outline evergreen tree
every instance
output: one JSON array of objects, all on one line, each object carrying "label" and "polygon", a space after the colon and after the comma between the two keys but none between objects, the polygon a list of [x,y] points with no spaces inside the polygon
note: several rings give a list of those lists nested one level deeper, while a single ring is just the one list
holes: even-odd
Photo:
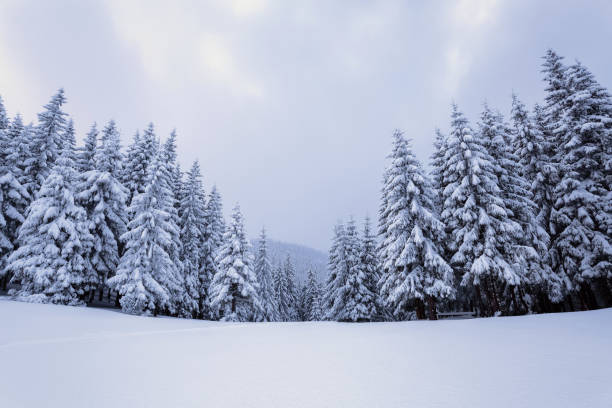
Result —
[{"label": "evergreen tree", "polygon": [[89,132],[87,133],[83,147],[78,148],[76,164],[77,164],[77,170],[82,173],[92,170],[96,167],[95,157],[97,146],[99,132],[98,132],[96,123],[94,122],[91,127]]},{"label": "evergreen tree", "polygon": [[232,213],[232,220],[225,233],[223,242],[218,255],[218,263],[219,267],[210,286],[210,306],[214,315],[225,321],[253,321],[260,318],[262,310],[258,294],[259,289],[256,276],[253,270],[251,255],[249,251],[249,243],[247,239],[240,207],[237,204]]},{"label": "evergreen tree", "polygon": [[334,228],[334,234],[329,252],[329,257],[328,266],[329,274],[325,284],[323,301],[324,317],[327,320],[337,320],[339,311],[344,308],[343,299],[338,295],[344,286],[347,279],[347,269],[345,252],[346,230],[344,224],[340,222]]},{"label": "evergreen tree", "polygon": [[341,286],[335,295],[339,301],[336,301],[335,305],[344,305],[344,307],[337,309],[336,317],[338,320],[355,322],[362,321],[373,321],[377,315],[376,295],[373,290],[372,279],[364,269],[362,262],[362,244],[357,231],[354,219],[351,218],[346,226],[345,247],[345,256],[347,268],[347,275],[345,285]]},{"label": "evergreen tree", "polygon": [[290,321],[298,321],[298,292],[296,287],[295,276],[295,270],[291,258],[289,254],[287,254],[284,266],[284,271],[286,283],[286,296],[288,308],[288,312],[287,319]]},{"label": "evergreen tree", "polygon": [[173,239],[179,232],[171,213],[174,204],[168,172],[163,154],[161,152],[154,157],[149,169],[149,173],[144,192],[135,196],[129,210],[133,217],[128,225],[128,231],[120,238],[125,242],[126,250],[120,260],[116,275],[108,280],[108,285],[120,294],[120,305],[125,312],[135,314],[156,314],[163,311],[175,314],[177,301],[174,296],[182,291],[183,285],[179,269],[172,256],[175,250]]},{"label": "evergreen tree", "polygon": [[63,148],[63,143],[66,126],[66,113],[61,110],[62,106],[66,101],[63,89],[60,89],[52,98],[50,102],[44,106],[45,110],[38,115],[38,124],[32,136],[30,147],[32,155],[26,163],[26,171],[28,174],[28,178],[32,180],[31,184],[25,186],[30,194],[34,196],[38,191],[45,180],[50,173]]},{"label": "evergreen tree", "polygon": [[0,133],[1,131],[5,131],[8,129],[9,125],[9,119],[7,115],[2,96],[0,96]]},{"label": "evergreen tree", "polygon": [[[501,114],[495,113],[485,104],[479,125],[480,134],[487,149],[493,160],[492,163],[507,213],[508,219],[522,227],[514,234],[508,234],[503,251],[504,258],[510,262],[516,273],[520,278],[523,285],[506,287],[502,301],[511,301],[503,309],[516,313],[522,313],[532,310],[532,305],[527,305],[522,291],[529,285],[540,287],[548,287],[550,283],[558,283],[551,280],[551,271],[542,258],[546,255],[549,243],[549,237],[545,230],[537,223],[535,204],[531,201],[529,185],[521,173],[521,168],[519,164],[519,157],[514,151],[511,130],[504,123]],[[557,286],[556,292],[560,291]]]},{"label": "evergreen tree", "polygon": [[209,312],[208,307],[210,300],[208,297],[209,286],[218,269],[217,258],[218,251],[222,243],[225,227],[222,212],[222,204],[221,197],[215,185],[213,186],[206,203],[204,211],[204,221],[202,237],[202,244],[201,255],[203,260],[203,264],[200,270],[199,280],[200,284],[200,314],[202,318],[212,318]]},{"label": "evergreen tree", "polygon": [[[436,319],[435,300],[451,298],[453,294],[453,271],[443,258],[444,226],[438,218],[433,198],[433,189],[420,164],[412,152],[408,142],[399,131],[395,131],[393,141],[393,150],[389,157],[391,162],[384,174],[383,201],[385,206],[381,207],[379,220],[381,242],[379,255],[384,272],[379,284],[383,301],[394,317],[399,320],[407,318],[411,307],[415,307],[419,318],[424,318],[424,300],[428,302],[430,319]],[[443,175],[443,169],[436,170]]]},{"label": "evergreen tree", "polygon": [[[528,230],[523,237],[528,241],[532,238],[532,244],[537,253],[539,264],[535,266],[542,269],[543,281],[530,282],[545,308],[546,300],[545,295],[551,302],[560,302],[563,297],[563,281],[551,271],[549,258],[550,238],[547,233],[549,224],[552,202],[554,169],[551,159],[552,147],[547,139],[542,110],[536,104],[534,119],[530,118],[524,104],[513,94],[512,110],[513,130],[513,148],[518,158],[518,164],[516,171],[526,180],[528,192],[524,197],[529,197],[531,202],[530,208],[531,214],[523,214],[528,216],[531,224],[531,230],[538,234],[531,238]],[[535,212],[535,219],[531,218]]]},{"label": "evergreen tree", "polygon": [[183,262],[184,273],[185,291],[183,304],[186,306],[184,312],[188,312],[191,316],[196,317],[200,315],[200,307],[201,299],[206,297],[207,282],[200,282],[200,275],[206,261],[202,247],[204,243],[203,237],[205,226],[205,201],[199,164],[196,160],[187,174],[187,179],[184,186],[185,189],[180,208],[180,226],[181,230],[182,254],[181,258]]},{"label": "evergreen tree", "polygon": [[[0,288],[6,290],[8,282],[10,279],[10,273],[5,269],[9,255],[16,247],[19,228],[24,221],[25,210],[30,200],[29,194],[19,181],[19,176],[21,173],[18,163],[11,159],[13,144],[10,138],[12,137],[11,130],[5,120],[4,106],[0,97],[0,215]],[[20,133],[16,136],[20,137]]]},{"label": "evergreen tree", "polygon": [[365,219],[360,256],[361,267],[365,277],[364,283],[368,291],[369,291],[374,295],[375,301],[373,318],[380,318],[382,313],[382,305],[378,290],[378,283],[381,279],[381,275],[379,271],[379,262],[377,253],[375,237],[371,231],[370,218],[366,217]]},{"label": "evergreen tree", "polygon": [[32,156],[29,145],[32,132],[31,126],[27,127],[23,125],[22,119],[21,115],[17,114],[10,123],[9,127],[5,130],[6,134],[6,144],[3,162],[11,169],[14,175],[22,186],[26,186],[31,184],[32,180],[28,179],[26,169],[25,163],[29,161]]},{"label": "evergreen tree", "polygon": [[[554,192],[555,201],[551,216],[553,227],[552,257],[553,267],[562,276],[567,276],[571,282],[571,290],[579,294],[582,308],[596,308],[598,304],[592,292],[593,285],[597,280],[604,286],[612,268],[612,220],[611,187],[612,175],[610,149],[612,142],[612,100],[608,91],[597,82],[587,68],[577,62],[565,71],[567,97],[562,103],[562,115],[554,126],[559,139],[558,164],[560,181],[556,186]],[[607,287],[604,293],[610,293]]]},{"label": "evergreen tree", "polygon": [[445,165],[444,160],[446,152],[446,136],[438,129],[435,130],[436,136],[434,143],[434,151],[431,157],[431,163],[430,161],[432,186],[435,192],[434,201],[437,208],[442,208],[443,202],[442,197],[442,193],[445,187],[443,173],[442,171]]},{"label": "evergreen tree", "polygon": [[106,283],[107,279],[115,273],[120,260],[121,238],[127,231],[127,208],[126,203],[128,192],[118,179],[121,167],[120,142],[120,136],[112,120],[104,129],[101,143],[89,157],[89,162],[82,162],[83,169],[95,166],[79,175],[76,190],[76,200],[79,205],[86,209],[90,232],[93,238],[93,244],[87,254],[88,259],[92,269],[86,278],[89,286],[84,289],[89,291],[91,296]]},{"label": "evergreen tree", "polygon": [[[474,299],[479,307],[481,313],[496,313],[501,311],[500,298],[500,286],[516,286],[521,284],[521,279],[506,256],[506,249],[511,237],[520,233],[520,225],[510,220],[495,173],[496,169],[481,137],[474,134],[463,114],[453,105],[451,132],[447,141],[447,153],[445,157],[444,181],[447,186],[444,191],[444,203],[441,219],[447,229],[451,263],[461,279],[461,285],[473,289]],[[482,305],[481,291],[486,299],[486,305]]]},{"label": "evergreen tree", "polygon": [[128,150],[128,160],[126,163],[123,182],[124,186],[128,188],[130,192],[129,203],[138,194],[143,193],[148,179],[148,167],[158,153],[159,148],[159,144],[154,132],[154,127],[151,122],[141,138],[137,133],[134,138],[134,145]]},{"label": "evergreen tree", "polygon": [[322,319],[321,300],[321,289],[319,284],[317,280],[313,269],[311,268],[308,273],[306,288],[307,288],[306,297],[306,304],[307,320],[314,321],[318,321]]},{"label": "evergreen tree", "polygon": [[287,281],[287,277],[281,264],[279,260],[274,275],[275,301],[277,306],[277,310],[278,316],[279,321],[290,321],[290,301],[288,297]]},{"label": "evergreen tree", "polygon": [[74,191],[77,174],[74,168],[73,153],[67,145],[41,188],[37,197],[30,206],[25,220],[19,231],[19,248],[10,255],[8,268],[14,275],[13,280],[21,283],[21,288],[16,294],[19,299],[35,302],[47,302],[73,305],[82,303],[87,272],[91,269],[86,254],[92,243],[92,238],[89,232],[86,211],[75,202]]},{"label": "evergreen tree", "polygon": [[272,272],[272,266],[269,259],[267,247],[267,241],[265,231],[265,229],[262,229],[258,243],[257,254],[255,262],[255,274],[256,274],[260,289],[260,297],[263,310],[263,317],[265,321],[277,321],[278,320],[278,305],[277,307]]}]

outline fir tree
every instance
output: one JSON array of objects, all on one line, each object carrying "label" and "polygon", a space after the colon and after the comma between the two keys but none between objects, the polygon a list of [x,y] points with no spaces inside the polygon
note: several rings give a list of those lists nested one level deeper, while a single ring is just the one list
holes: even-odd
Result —
[{"label": "fir tree", "polygon": [[290,321],[290,301],[288,297],[287,281],[287,277],[282,266],[283,265],[279,261],[274,274],[275,302],[277,306],[278,316],[278,321]]},{"label": "fir tree", "polygon": [[334,234],[329,252],[329,257],[328,266],[329,274],[325,284],[323,301],[324,317],[327,320],[337,320],[339,311],[343,309],[344,305],[341,301],[343,300],[338,294],[345,284],[347,277],[347,270],[345,254],[345,250],[346,230],[344,224],[340,222],[334,228]]},{"label": "fir tree", "polygon": [[202,237],[202,244],[201,255],[203,260],[203,264],[200,270],[199,280],[200,284],[200,314],[202,318],[212,317],[207,308],[210,303],[208,296],[209,285],[218,269],[217,258],[218,251],[222,243],[225,227],[222,212],[222,204],[221,197],[215,185],[213,186],[206,203],[204,211],[204,221]]},{"label": "fir tree", "polygon": [[77,174],[74,168],[73,151],[67,146],[41,188],[36,200],[32,202],[25,220],[19,231],[19,248],[9,256],[9,270],[14,273],[13,280],[22,284],[16,296],[23,300],[35,302],[47,302],[73,305],[82,303],[87,272],[91,268],[85,255],[92,243],[92,238],[89,232],[86,211],[75,202],[74,191]]},{"label": "fir tree", "polygon": [[[501,311],[500,298],[500,286],[516,286],[521,284],[521,277],[516,272],[506,254],[505,250],[511,237],[520,233],[520,225],[510,220],[495,173],[496,169],[482,139],[472,131],[466,118],[453,106],[451,132],[447,141],[447,153],[445,157],[444,181],[447,186],[444,191],[444,203],[441,219],[446,226],[448,233],[449,249],[452,255],[450,261],[461,280],[461,285],[473,288],[475,300],[481,312],[496,313]],[[481,304],[483,290],[487,305]]]},{"label": "fir tree", "polygon": [[99,132],[98,132],[96,123],[94,122],[91,127],[85,138],[84,146],[79,148],[77,152],[77,158],[76,162],[78,171],[83,173],[92,170],[96,167],[95,158]]},{"label": "fir tree", "polygon": [[306,288],[307,288],[306,297],[306,304],[307,320],[314,321],[318,321],[322,319],[321,300],[321,289],[315,275],[314,270],[310,267],[308,274]]},{"label": "fir tree", "polygon": [[187,179],[184,186],[185,189],[180,207],[180,226],[181,230],[182,254],[181,258],[183,262],[185,289],[183,305],[185,305],[184,311],[194,317],[200,315],[201,298],[206,299],[207,282],[200,282],[200,275],[205,263],[205,255],[202,247],[204,243],[203,237],[205,225],[205,201],[199,164],[196,160],[187,174]]},{"label": "fir tree", "polygon": [[115,273],[120,260],[121,238],[127,231],[127,208],[126,203],[128,192],[118,179],[120,172],[121,159],[119,150],[120,146],[120,136],[112,120],[104,129],[104,135],[100,144],[90,156],[87,166],[95,166],[78,176],[76,200],[86,210],[90,233],[93,238],[93,243],[87,255],[92,268],[87,278],[89,286],[84,289],[89,291],[91,296],[106,283],[107,279]]},{"label": "fir tree", "polygon": [[528,285],[540,287],[546,287],[555,282],[551,281],[551,271],[544,261],[549,243],[549,237],[545,230],[537,223],[535,204],[531,201],[529,185],[521,173],[521,168],[519,164],[519,157],[514,151],[511,131],[504,123],[501,114],[495,113],[485,104],[479,125],[480,134],[487,149],[493,160],[492,163],[507,213],[508,219],[522,227],[514,234],[507,234],[503,254],[504,258],[510,262],[523,285],[506,287],[503,299],[511,301],[504,309],[516,313],[526,312],[532,309],[531,305],[526,304],[522,290]]},{"label": "fir tree", "polygon": [[143,192],[135,196],[129,210],[134,215],[128,226],[128,231],[120,238],[125,242],[126,250],[120,260],[116,275],[108,280],[108,285],[120,294],[120,305],[125,312],[135,314],[156,314],[163,311],[175,313],[177,300],[174,295],[181,292],[183,285],[180,272],[172,256],[175,249],[173,238],[179,232],[170,212],[174,204],[169,182],[169,177],[163,154],[156,155],[150,166],[148,179]]},{"label": "fir tree", "polygon": [[[5,269],[7,262],[8,256],[14,249],[17,243],[18,229],[24,221],[24,216],[26,208],[30,200],[29,194],[19,181],[20,169],[17,162],[11,159],[13,144],[11,139],[11,128],[5,125],[4,114],[5,116],[4,108],[0,97],[0,157],[2,158],[0,162],[0,288],[6,290],[8,282],[10,279],[10,273]],[[16,137],[20,137],[19,133]]]},{"label": "fir tree", "polygon": [[128,150],[128,160],[125,167],[123,182],[124,186],[130,191],[129,203],[138,194],[143,193],[148,179],[148,167],[155,157],[159,149],[159,144],[154,132],[154,127],[151,122],[141,137],[137,133],[134,138],[134,145]]},{"label": "fir tree", "polygon": [[224,240],[218,255],[218,263],[219,267],[210,286],[210,306],[213,313],[224,321],[253,321],[260,318],[262,311],[258,294],[259,289],[256,276],[253,270],[251,255],[249,251],[249,243],[247,239],[240,207],[237,204],[232,213],[232,220],[225,233]]},{"label": "fir tree", "polygon": [[377,314],[376,301],[376,295],[373,290],[372,279],[364,269],[362,262],[362,244],[357,231],[354,219],[351,218],[346,226],[345,247],[345,257],[347,268],[347,275],[345,283],[339,289],[335,295],[337,298],[336,305],[343,305],[343,307],[337,309],[336,318],[342,321],[350,321],[354,322],[374,320]]},{"label": "fir tree", "polygon": [[[384,175],[383,198],[384,207],[380,210],[380,256],[383,272],[379,285],[385,305],[397,320],[408,318],[411,307],[415,307],[419,318],[424,318],[424,300],[428,301],[430,318],[436,319],[435,300],[451,298],[453,294],[453,277],[452,270],[443,258],[444,226],[438,218],[433,198],[433,189],[420,164],[412,152],[408,142],[398,130],[394,134],[392,153],[389,157],[391,161]],[[442,169],[436,169],[442,174]]]},{"label": "fir tree", "polygon": [[259,240],[255,262],[255,274],[256,274],[260,289],[260,297],[263,310],[263,319],[266,321],[278,321],[278,306],[276,302],[272,272],[272,266],[268,255],[266,234],[265,233],[265,229],[262,229]]},{"label": "fir tree", "polygon": [[378,290],[378,283],[381,279],[381,275],[379,269],[379,262],[377,252],[375,237],[371,231],[370,218],[366,216],[365,220],[362,239],[362,243],[360,255],[361,268],[365,276],[365,287],[374,295],[375,301],[373,318],[379,318],[382,313],[382,305]]},{"label": "fir tree", "polygon": [[295,270],[291,258],[289,254],[287,254],[284,266],[284,271],[286,283],[286,295],[288,308],[288,312],[287,319],[290,321],[298,321],[298,294],[296,286],[295,277]]},{"label": "fir tree", "polygon": [[554,192],[555,201],[551,216],[553,227],[552,257],[553,267],[562,276],[567,276],[571,282],[571,290],[578,293],[583,308],[597,308],[597,302],[592,293],[592,284],[601,279],[604,286],[612,268],[612,227],[611,182],[612,178],[610,148],[612,144],[612,100],[607,90],[600,85],[583,65],[576,63],[565,71],[567,94],[563,103],[563,114],[554,127],[560,139],[558,159],[560,181],[556,186]]},{"label": "fir tree", "polygon": [[31,184],[25,186],[30,194],[34,196],[50,173],[63,148],[63,143],[66,126],[66,113],[61,110],[62,106],[66,101],[63,89],[60,89],[52,98],[50,102],[44,106],[45,110],[38,115],[38,124],[35,131],[32,136],[30,147],[32,155],[26,163],[26,170],[28,174],[28,178],[32,180]]}]

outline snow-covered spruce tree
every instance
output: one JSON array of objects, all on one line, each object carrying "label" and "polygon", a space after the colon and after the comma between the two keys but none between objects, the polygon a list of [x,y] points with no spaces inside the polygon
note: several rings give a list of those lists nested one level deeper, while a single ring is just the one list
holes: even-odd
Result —
[{"label": "snow-covered spruce tree", "polygon": [[307,320],[313,321],[317,321],[322,320],[321,299],[321,290],[320,286],[313,269],[311,268],[308,273],[307,281],[306,285],[307,289],[306,296],[306,302]]},{"label": "snow-covered spruce tree", "polygon": [[169,172],[165,165],[165,158],[161,152],[154,157],[149,168],[149,175],[143,192],[135,196],[129,210],[133,216],[128,225],[128,230],[121,238],[125,243],[125,251],[120,260],[116,275],[108,280],[109,287],[117,291],[121,297],[120,302],[123,311],[134,314],[156,314],[162,312],[175,313],[177,300],[174,295],[181,292],[183,286],[179,269],[172,256],[175,250],[173,239],[178,233],[178,227],[174,222],[171,212],[174,204],[169,182]]},{"label": "snow-covered spruce tree", "polygon": [[4,108],[0,97],[0,214],[0,289],[5,290],[10,279],[11,275],[6,268],[8,256],[13,251],[17,244],[18,229],[24,221],[24,216],[26,208],[30,200],[29,194],[19,181],[18,176],[20,173],[20,169],[15,161],[11,160],[12,148],[10,128],[4,126]]},{"label": "snow-covered spruce tree", "polygon": [[284,265],[284,271],[286,282],[286,295],[288,307],[288,315],[287,317],[289,321],[298,321],[298,307],[299,297],[298,290],[296,285],[295,276],[295,268],[289,254],[287,254],[286,259]]},{"label": "snow-covered spruce tree", "polygon": [[[120,136],[112,119],[104,129],[100,146],[96,147],[92,157],[88,159],[87,166],[95,166],[90,169],[79,174],[76,189],[76,202],[86,210],[89,230],[93,238],[93,244],[86,255],[92,268],[88,276],[87,282],[89,286],[83,289],[89,292],[88,300],[92,300],[95,293],[99,290],[99,297],[102,298],[105,283],[115,272],[120,261],[121,238],[127,230],[127,208],[126,203],[128,192],[118,179],[121,169]],[[83,169],[87,168],[82,161]]]},{"label": "snow-covered spruce tree", "polygon": [[[447,186],[444,191],[444,203],[441,219],[446,226],[449,251],[452,255],[449,261],[461,278],[461,286],[473,289],[472,300],[483,314],[494,314],[501,311],[501,304],[499,299],[501,286],[516,286],[521,284],[521,277],[512,266],[512,260],[507,258],[506,249],[512,237],[520,233],[520,225],[510,220],[495,173],[496,169],[481,137],[473,132],[463,114],[453,105],[451,132],[447,140],[446,165],[444,171],[444,179]],[[482,304],[482,292],[487,303]]]},{"label": "snow-covered spruce tree", "polygon": [[26,163],[31,160],[32,154],[30,148],[30,140],[33,130],[32,126],[24,126],[21,115],[17,114],[10,123],[9,128],[5,130],[7,139],[6,154],[4,160],[7,166],[11,168],[14,175],[22,186],[32,185],[32,180],[28,178],[26,170]]},{"label": "snow-covered spruce tree", "polygon": [[[514,93],[512,97],[513,148],[519,160],[517,169],[528,184],[528,196],[533,203],[532,210],[536,214],[533,228],[537,228],[538,234],[532,242],[534,248],[538,254],[540,265],[545,279],[541,282],[530,282],[531,289],[535,294],[539,304],[536,309],[540,311],[552,311],[549,301],[556,303],[563,299],[564,284],[557,274],[552,271],[549,258],[550,238],[547,233],[552,205],[553,188],[552,177],[554,170],[551,160],[552,149],[544,131],[545,129],[542,111],[537,104],[534,110],[535,114],[532,119],[523,104]],[[524,239],[530,239],[526,235]]]},{"label": "snow-covered spruce tree", "polygon": [[200,315],[200,306],[201,300],[206,298],[207,282],[200,282],[200,275],[205,263],[205,255],[202,247],[204,242],[203,237],[205,225],[205,200],[199,163],[195,161],[187,175],[187,179],[184,184],[184,192],[180,207],[180,221],[183,269],[185,288],[185,297],[183,314],[190,313],[191,316],[196,317]]},{"label": "snow-covered spruce tree", "polygon": [[30,194],[34,197],[45,180],[50,173],[63,148],[63,143],[66,126],[66,113],[61,110],[62,106],[66,101],[63,89],[60,89],[52,98],[50,102],[44,106],[45,110],[38,115],[38,124],[32,136],[30,147],[32,154],[26,164],[26,170],[29,176],[28,178],[32,180],[31,184],[25,186]]},{"label": "snow-covered spruce tree", "polygon": [[444,159],[446,152],[446,136],[438,129],[435,130],[436,136],[433,145],[435,149],[430,158],[431,176],[432,186],[436,194],[434,194],[434,200],[436,207],[441,208],[443,204],[442,193],[445,187],[443,173],[444,163]]},{"label": "snow-covered spruce tree", "polygon": [[550,268],[543,257],[548,253],[549,237],[545,230],[537,223],[535,204],[531,201],[529,185],[521,173],[521,168],[519,164],[519,157],[514,151],[511,129],[504,123],[502,115],[492,111],[485,102],[479,125],[479,133],[487,150],[493,159],[492,163],[507,213],[508,219],[522,227],[516,234],[508,233],[503,251],[504,258],[509,261],[522,282],[521,286],[511,285],[505,287],[504,282],[500,282],[500,291],[504,292],[500,300],[505,304],[502,308],[510,313],[519,314],[525,313],[539,306],[534,301],[526,298],[525,291],[534,287],[541,288],[550,293],[558,293],[560,289],[560,282],[553,280]]},{"label": "snow-covered spruce tree", "polygon": [[263,319],[266,321],[278,321],[278,307],[276,303],[276,298],[274,288],[272,266],[269,259],[265,229],[262,228],[258,244],[255,262],[255,274],[256,274],[260,289],[259,296],[260,297],[263,311]]},{"label": "snow-covered spruce tree", "polygon": [[122,183],[127,187],[130,192],[130,197],[128,197],[128,204],[138,194],[143,193],[148,179],[148,167],[155,157],[160,149],[158,140],[155,135],[153,123],[150,123],[148,127],[144,132],[142,136],[135,135],[133,144],[128,150],[128,156],[124,170]]},{"label": "snow-covered spruce tree", "polygon": [[344,286],[347,278],[347,272],[345,256],[345,248],[346,230],[343,223],[339,222],[334,228],[332,242],[329,252],[328,269],[329,273],[324,286],[322,307],[325,320],[337,320],[337,316],[336,311],[341,309],[345,306],[339,303],[340,300],[336,296],[340,288]]},{"label": "snow-covered spruce tree", "polygon": [[97,124],[94,122],[91,127],[85,138],[84,146],[77,148],[77,156],[76,160],[77,170],[82,173],[92,170],[96,167],[95,158],[98,140],[99,133],[97,129]]},{"label": "snow-covered spruce tree", "polygon": [[378,259],[375,236],[372,234],[370,218],[366,216],[364,224],[360,254],[360,259],[362,271],[365,275],[365,285],[368,290],[374,294],[375,300],[375,312],[373,318],[377,319],[381,319],[383,306],[378,289],[378,283],[381,278],[380,267],[380,263]]},{"label": "snow-covered spruce tree", "polygon": [[260,300],[258,294],[259,286],[253,269],[251,255],[249,251],[250,244],[247,239],[242,215],[238,204],[233,210],[231,221],[226,230],[223,242],[218,255],[218,269],[209,288],[210,307],[213,314],[224,321],[255,321],[261,319],[262,311]]},{"label": "snow-covered spruce tree", "polygon": [[212,280],[218,269],[217,258],[218,251],[221,245],[225,231],[225,225],[222,213],[222,205],[221,196],[214,185],[206,201],[202,239],[201,255],[203,262],[199,275],[200,289],[200,302],[199,309],[201,318],[212,318],[208,308],[210,301],[208,298],[209,287]]},{"label": "snow-covered spruce tree", "polygon": [[401,320],[407,318],[411,309],[415,307],[418,318],[425,318],[424,302],[427,301],[429,308],[429,318],[436,319],[436,300],[453,298],[453,272],[442,255],[442,245],[444,238],[444,225],[439,221],[433,198],[434,194],[431,184],[420,164],[410,149],[409,143],[400,132],[396,131],[393,136],[393,150],[389,157],[390,163],[385,172],[382,194],[384,207],[380,209],[379,232],[381,240],[379,255],[383,270],[379,285],[383,302],[395,319]]},{"label": "snow-covered spruce tree", "polygon": [[[610,305],[610,291],[608,279],[612,276],[612,195],[611,191],[612,175],[610,148],[612,144],[612,99],[608,91],[597,82],[587,68],[577,62],[565,71],[569,93],[564,103],[563,114],[556,126],[556,132],[559,137],[558,161],[560,180],[554,191],[555,201],[551,216],[553,227],[552,255],[553,267],[562,276],[567,276],[571,282],[571,290],[579,296],[582,310]],[[592,289],[607,298],[599,303]]]},{"label": "snow-covered spruce tree", "polygon": [[361,260],[362,244],[356,226],[354,219],[351,217],[346,225],[346,232],[344,242],[344,251],[346,267],[346,279],[343,285],[339,286],[334,295],[336,299],[335,304],[334,314],[338,320],[356,322],[371,321],[375,319],[377,314],[376,300],[376,296],[371,287],[371,276],[368,276],[364,270]]},{"label": "snow-covered spruce tree", "polygon": [[275,301],[277,306],[278,318],[279,321],[290,321],[290,301],[288,297],[287,278],[281,263],[280,264],[280,260],[275,270],[274,277]]},{"label": "snow-covered spruce tree", "polygon": [[10,255],[8,269],[14,274],[13,279],[22,285],[14,295],[21,300],[36,302],[47,302],[74,305],[83,303],[88,270],[91,269],[86,254],[92,244],[92,237],[89,231],[86,211],[75,201],[74,192],[77,174],[74,167],[73,150],[67,145],[40,189],[36,199],[31,203],[25,220],[19,231],[19,248]]}]

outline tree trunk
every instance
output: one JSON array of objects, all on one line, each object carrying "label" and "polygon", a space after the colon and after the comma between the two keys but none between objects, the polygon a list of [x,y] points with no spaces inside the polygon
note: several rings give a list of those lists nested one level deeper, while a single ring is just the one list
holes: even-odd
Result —
[{"label": "tree trunk", "polygon": [[417,315],[417,319],[421,320],[425,318],[425,313],[424,304],[422,300],[420,299],[416,299],[415,304],[416,302],[415,309]]},{"label": "tree trunk", "polygon": [[433,296],[429,296],[428,295],[427,300],[429,311],[429,319],[432,320],[437,320],[437,316],[435,300]]}]

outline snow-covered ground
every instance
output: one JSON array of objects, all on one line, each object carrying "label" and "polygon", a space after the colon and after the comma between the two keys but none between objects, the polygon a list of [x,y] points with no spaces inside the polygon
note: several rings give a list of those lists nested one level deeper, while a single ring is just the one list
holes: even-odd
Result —
[{"label": "snow-covered ground", "polygon": [[191,407],[351,407],[556,407],[612,407],[612,309],[578,313],[453,321],[361,324],[311,323],[236,324],[165,318],[143,318],[106,310],[20,303],[2,299],[0,303],[0,407],[159,407],[168,408]]}]

